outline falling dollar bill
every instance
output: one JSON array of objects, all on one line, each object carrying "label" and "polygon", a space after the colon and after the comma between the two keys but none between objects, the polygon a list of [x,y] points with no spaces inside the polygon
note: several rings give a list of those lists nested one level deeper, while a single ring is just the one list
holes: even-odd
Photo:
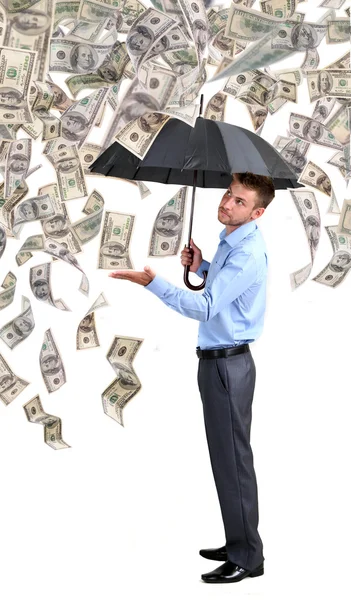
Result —
[{"label": "falling dollar bill", "polygon": [[34,297],[38,300],[46,303],[60,310],[68,311],[70,310],[62,299],[54,300],[52,292],[51,277],[51,271],[52,263],[47,262],[36,266],[30,269],[30,286]]},{"label": "falling dollar bill", "polygon": [[2,290],[0,290],[0,310],[4,309],[11,304],[14,298],[16,287],[17,278],[13,273],[9,271],[5,277],[5,278],[1,285]]},{"label": "falling dollar bill", "polygon": [[48,392],[51,393],[57,390],[66,383],[66,376],[63,363],[52,333],[50,328],[44,334],[44,338],[39,359],[41,372]]},{"label": "falling dollar bill", "polygon": [[134,267],[130,257],[129,250],[134,223],[135,219],[135,215],[106,211],[103,224],[100,245],[98,268],[105,269],[113,269],[116,267],[119,269],[133,269]]},{"label": "falling dollar bill", "polygon": [[205,109],[204,118],[223,122],[225,119],[225,110],[227,98],[225,94],[221,92],[217,92],[209,101]]},{"label": "falling dollar bill", "polygon": [[2,355],[0,353],[0,397],[4,404],[8,405],[26,388],[29,383],[23,379],[14,374]]},{"label": "falling dollar bill", "polygon": [[100,345],[95,322],[95,311],[108,305],[105,295],[101,293],[80,322],[77,330],[76,339],[76,346],[77,350],[92,348]]},{"label": "falling dollar bill", "polygon": [[[60,244],[65,245],[71,254],[75,254],[81,252],[81,246],[79,241],[73,230],[65,203],[61,201],[57,183],[44,186],[38,190],[39,196],[48,195],[54,210],[54,215],[41,221],[41,223],[45,238],[49,237],[58,240]],[[21,247],[22,252],[26,250]]]},{"label": "falling dollar bill", "polygon": [[26,415],[29,422],[44,425],[44,441],[52,448],[57,450],[71,447],[62,440],[62,423],[60,418],[45,412],[41,403],[39,395],[37,395],[26,403],[23,406]]},{"label": "falling dollar bill", "polygon": [[289,191],[302,221],[305,230],[311,257],[311,262],[302,269],[290,274],[290,280],[292,289],[294,290],[307,280],[311,272],[320,238],[321,220],[318,204],[315,197],[314,192],[307,190],[293,190],[289,189]]},{"label": "falling dollar bill", "polygon": [[96,190],[93,190],[89,196],[83,210],[83,212],[86,216],[72,224],[72,230],[75,236],[79,241],[80,244],[85,244],[98,235],[100,230],[103,214],[104,204],[104,200],[100,193]]},{"label": "falling dollar bill", "polygon": [[337,233],[343,234],[351,237],[351,199],[345,199],[342,208],[338,224]]},{"label": "falling dollar bill", "polygon": [[15,207],[13,219],[13,231],[15,235],[17,235],[19,227],[23,223],[32,221],[41,220],[54,215],[55,211],[52,201],[48,193],[42,196],[39,196],[24,200]]},{"label": "falling dollar bill", "polygon": [[72,146],[55,152],[47,156],[47,157],[54,167],[57,174],[57,178],[61,199],[65,201],[83,197],[87,195],[87,189],[84,175],[77,148]]},{"label": "falling dollar bill", "polygon": [[332,245],[333,251],[333,255],[330,261],[322,271],[313,278],[314,281],[333,287],[337,287],[344,279],[349,272],[351,267],[351,238],[341,233],[337,233],[338,225],[334,226],[326,226],[325,228]]},{"label": "falling dollar bill", "polygon": [[329,207],[328,212],[333,212],[340,213],[340,211],[334,191],[333,191],[330,179],[326,173],[317,165],[309,160],[298,179],[298,182],[302,183],[308,186],[313,187],[331,198],[331,202]]},{"label": "falling dollar bill", "polygon": [[21,313],[14,319],[5,324],[0,330],[0,337],[5,344],[11,349],[12,349],[21,342],[25,340],[32,332],[35,326],[34,317],[29,299],[22,295],[22,306]]},{"label": "falling dollar bill", "polygon": [[6,198],[10,197],[26,177],[29,167],[31,156],[32,144],[32,140],[28,139],[15,140],[17,141],[10,142],[6,158],[5,181],[5,196]]},{"label": "falling dollar bill", "polygon": [[156,112],[150,112],[128,123],[120,130],[115,138],[119,143],[141,159],[143,159],[154,141],[156,136],[159,134],[163,127],[169,119],[169,116]]},{"label": "falling dollar bill", "polygon": [[342,98],[350,98],[351,94],[351,69],[325,69],[323,70],[306,71],[308,88],[311,103],[324,96]]},{"label": "falling dollar bill", "polygon": [[328,129],[321,123],[301,114],[291,113],[289,121],[289,129],[292,135],[296,135],[302,139],[326,147],[330,147],[336,149],[342,149],[342,145]]},{"label": "falling dollar bill", "polygon": [[125,337],[121,337],[115,336],[112,344],[107,354],[107,359],[114,370],[117,376],[110,385],[106,388],[102,394],[102,401],[104,412],[119,423],[120,425],[124,426],[123,417],[123,409],[127,403],[141,388],[141,383],[134,370],[132,364],[137,353],[144,339]]},{"label": "falling dollar bill", "polygon": [[33,120],[29,105],[28,94],[36,56],[35,52],[27,50],[0,47],[0,96],[1,100],[0,109],[0,123],[31,123]]},{"label": "falling dollar bill", "polygon": [[153,228],[150,240],[148,256],[159,257],[177,255],[181,241],[183,229],[185,213],[187,192],[188,187],[184,186],[161,208],[157,215]]}]

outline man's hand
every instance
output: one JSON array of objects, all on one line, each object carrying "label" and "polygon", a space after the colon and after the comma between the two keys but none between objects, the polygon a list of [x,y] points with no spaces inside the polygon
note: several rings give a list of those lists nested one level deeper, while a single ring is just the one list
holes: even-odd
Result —
[{"label": "man's hand", "polygon": [[154,278],[156,274],[149,266],[145,266],[143,272],[139,272],[131,270],[120,270],[109,273],[109,277],[120,279],[125,279],[138,284],[145,286],[149,284]]},{"label": "man's hand", "polygon": [[197,247],[191,237],[190,244],[190,248],[186,248],[186,244],[181,252],[181,263],[183,266],[190,265],[190,272],[196,272],[200,266],[202,262],[202,254],[201,250]]}]

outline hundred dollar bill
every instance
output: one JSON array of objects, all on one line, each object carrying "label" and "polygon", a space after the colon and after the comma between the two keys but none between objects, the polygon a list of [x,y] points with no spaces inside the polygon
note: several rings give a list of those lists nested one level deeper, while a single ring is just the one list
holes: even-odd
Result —
[{"label": "hundred dollar bill", "polygon": [[1,258],[5,250],[7,241],[7,236],[6,229],[0,222],[0,258]]},{"label": "hundred dollar bill", "polygon": [[33,7],[25,8],[19,7],[18,12],[8,14],[7,26],[3,42],[3,45],[15,49],[20,48],[36,52],[36,60],[33,66],[33,79],[37,81],[42,81],[46,71],[46,61],[51,29],[53,10],[53,0],[38,0]]},{"label": "hundred dollar bill", "polygon": [[50,87],[53,94],[53,101],[52,108],[56,109],[61,112],[65,111],[72,105],[74,101],[70,98],[67,95],[57,84],[52,81],[48,73],[46,82]]},{"label": "hundred dollar bill", "polygon": [[0,310],[4,309],[11,304],[14,298],[16,288],[16,284],[17,280],[15,275],[9,271],[5,277],[5,278],[1,285],[2,290],[0,290]]},{"label": "hundred dollar bill", "polygon": [[85,140],[91,131],[98,117],[100,109],[104,102],[109,91],[107,87],[97,90],[88,96],[72,104],[61,116],[61,120],[62,128],[60,137],[50,141],[45,145],[44,154],[47,156],[58,151],[62,147],[69,147],[74,145],[78,149],[82,146]]},{"label": "hundred dollar bill", "polygon": [[104,150],[111,145],[115,136],[122,127],[127,123],[151,111],[159,112],[166,107],[174,89],[177,81],[175,74],[165,69],[160,68],[156,71],[150,67],[142,66],[139,72],[139,78],[136,77],[130,84],[124,96],[122,101],[117,107],[113,117],[112,122],[105,136],[102,146]]},{"label": "hundred dollar bill", "polygon": [[34,297],[38,300],[46,303],[60,310],[69,311],[69,309],[62,299],[54,300],[52,293],[51,278],[51,269],[52,263],[45,263],[35,266],[30,269],[30,286]]},{"label": "hundred dollar bill", "polygon": [[233,3],[230,8],[224,34],[228,38],[251,42],[261,38],[265,34],[273,32],[277,29],[277,25],[282,25],[282,19],[271,15],[268,16],[260,11],[253,10],[252,8],[240,7]]},{"label": "hundred dollar bill", "polygon": [[91,22],[83,20],[79,20],[72,27],[67,35],[68,39],[74,39],[77,41],[85,40],[84,41],[95,43],[100,37],[106,28],[106,26],[110,20],[107,16],[106,18],[100,21],[96,22]]},{"label": "hundred dollar bill", "polygon": [[160,41],[170,29],[174,28],[177,24],[175,20],[164,13],[149,7],[145,12],[143,12],[133,24],[128,33],[126,40],[126,47],[134,68],[138,72],[141,66],[147,59],[149,55],[155,56],[155,45],[157,54],[162,51],[162,44]]},{"label": "hundred dollar bill", "polygon": [[110,54],[108,54],[105,60],[95,72],[91,73],[69,76],[65,81],[73,96],[75,97],[79,91],[85,88],[98,88],[111,85],[119,82],[125,73],[126,66],[130,60],[126,47],[125,41],[121,43],[117,41],[114,45]]},{"label": "hundred dollar bill", "polygon": [[350,41],[350,18],[346,17],[344,18],[339,18],[328,22],[326,41],[327,44],[343,43],[349,41]]},{"label": "hundred dollar bill", "polygon": [[[102,149],[100,145],[89,143],[85,143],[79,150],[79,155],[84,174],[85,175],[92,175],[92,174],[89,168],[101,153]],[[97,173],[93,173],[94,176],[104,176],[101,174]]]},{"label": "hundred dollar bill", "polygon": [[339,168],[342,177],[346,178],[347,172],[347,160],[345,155],[344,152],[347,147],[346,145],[343,151],[339,151],[332,156],[327,162],[328,163]]},{"label": "hundred dollar bill", "polygon": [[41,403],[39,395],[38,395],[23,405],[24,410],[27,417],[28,421],[36,424],[40,424],[44,426],[44,442],[52,448],[56,450],[70,448],[70,447],[62,438],[62,422],[60,418],[45,412]]},{"label": "hundred dollar bill", "polygon": [[[84,295],[88,295],[89,291],[89,282],[87,276],[78,262],[77,258],[73,255],[65,245],[61,244],[56,240],[52,238],[46,238],[44,244],[44,251],[48,253],[51,256],[64,261],[80,271],[82,273],[82,277],[79,289]],[[61,303],[61,306],[67,306],[61,301],[56,301],[57,303]]]},{"label": "hundred dollar bill", "polygon": [[225,121],[225,110],[227,98],[225,94],[221,92],[217,92],[209,101],[206,107],[204,114],[204,118],[213,120],[218,121]]},{"label": "hundred dollar bill", "polygon": [[11,350],[30,335],[34,329],[35,325],[34,317],[29,299],[22,295],[22,303],[21,312],[18,316],[7,323],[0,329],[0,338]]},{"label": "hundred dollar bill", "polygon": [[[244,72],[248,70],[267,66],[294,54],[298,50],[294,48],[272,48],[272,32],[270,31],[250,44],[236,57],[228,63],[228,58],[224,57],[223,61],[225,64],[220,66],[217,73],[212,77],[210,81],[215,81]],[[294,16],[297,22],[303,19],[303,15],[296,13]],[[327,15],[335,14],[333,10],[323,16],[323,19],[327,19]]]},{"label": "hundred dollar bill", "polygon": [[138,351],[143,340],[138,338],[118,337],[116,335],[107,355],[107,359],[117,375],[113,382],[104,391],[102,395],[102,400],[104,412],[119,423],[120,425],[124,426],[123,417],[123,409],[127,403],[141,388],[141,383],[132,366],[132,363]]},{"label": "hundred dollar bill", "polygon": [[32,140],[28,139],[21,139],[9,143],[9,146],[6,159],[5,178],[5,191],[4,189],[5,198],[9,198],[13,194],[16,189],[25,179],[28,171],[31,158],[32,144]]},{"label": "hundred dollar bill", "polygon": [[15,207],[26,195],[28,191],[27,186],[20,190],[20,187],[16,188],[15,192],[9,199],[5,200],[4,195],[4,186],[3,182],[0,186],[0,222],[3,226],[8,237],[15,237],[12,231],[13,211]]},{"label": "hundred dollar bill", "polygon": [[89,196],[82,212],[88,216],[86,216],[72,224],[72,231],[82,245],[87,243],[99,234],[103,215],[104,204],[104,200],[101,194],[97,190],[93,190]]},{"label": "hundred dollar bill", "polygon": [[290,19],[280,24],[273,33],[271,45],[272,49],[295,49],[298,51],[305,51],[308,49],[318,47],[322,40],[326,34],[328,25],[308,22],[299,23],[293,19]]},{"label": "hundred dollar bill", "polygon": [[339,234],[347,235],[351,237],[351,200],[345,198],[342,208],[338,224],[337,233]]},{"label": "hundred dollar bill", "polygon": [[324,122],[327,118],[331,112],[336,102],[336,98],[324,97],[317,101],[314,107],[313,113],[312,114],[312,118],[317,121]]},{"label": "hundred dollar bill", "polygon": [[[326,120],[325,125],[329,131],[333,133],[336,138],[344,147],[350,143],[350,123],[348,111],[349,111],[349,105],[342,105],[335,113]],[[351,96],[350,99],[351,102]]]},{"label": "hundred dollar bill", "polygon": [[81,247],[78,239],[73,230],[65,204],[61,201],[57,184],[53,183],[43,187],[38,190],[38,195],[49,195],[54,211],[54,215],[41,221],[41,223],[45,238],[52,238],[57,239],[60,243],[65,245],[72,254],[75,254],[81,252]]},{"label": "hundred dollar bill", "polygon": [[118,25],[118,31],[121,33],[128,33],[130,29],[134,24],[136,20],[141,14],[147,10],[146,6],[138,0],[125,0],[121,11],[122,15],[122,23]]},{"label": "hundred dollar bill", "polygon": [[274,141],[273,146],[281,155],[295,173],[299,176],[307,162],[306,154],[311,144],[297,137],[289,138],[282,136],[277,136],[276,140]]},{"label": "hundred dollar bill", "polygon": [[16,255],[16,261],[18,266],[21,266],[27,262],[33,255],[30,251],[44,250],[44,243],[45,237],[41,234],[34,234],[36,235],[29,236],[19,250]]},{"label": "hundred dollar bill", "polygon": [[120,130],[115,138],[116,141],[141,159],[143,159],[157,136],[165,124],[169,120],[169,116],[156,112],[150,112],[128,123]]},{"label": "hundred dollar bill", "polygon": [[121,21],[120,13],[124,2],[124,0],[113,0],[113,2],[106,2],[90,0],[82,0],[80,3],[78,15],[78,22],[83,21],[94,23],[104,22],[106,19],[110,19],[116,28],[118,17]]},{"label": "hundred dollar bill", "polygon": [[109,305],[103,293],[101,293],[80,322],[77,330],[76,339],[76,346],[77,350],[86,349],[100,346],[99,340],[96,328],[95,319],[95,311]]},{"label": "hundred dollar bill", "polygon": [[276,15],[280,18],[284,20],[293,16],[295,12],[297,3],[295,0],[288,3],[283,0],[264,0],[259,2],[262,12],[269,15]]},{"label": "hundred dollar bill", "polygon": [[268,108],[266,107],[257,106],[253,105],[247,105],[253,127],[255,132],[256,132],[261,128],[262,128],[265,122],[266,118],[268,114]]},{"label": "hundred dollar bill", "polygon": [[183,107],[177,106],[168,107],[162,110],[162,114],[165,114],[177,119],[181,120],[186,123],[192,127],[194,126],[199,113],[199,104],[189,104]]},{"label": "hundred dollar bill", "polygon": [[312,102],[324,96],[338,97],[343,98],[350,98],[351,102],[351,69],[324,69],[322,70],[306,71],[309,95]]},{"label": "hundred dollar bill", "polygon": [[176,51],[184,49],[190,46],[188,39],[179,26],[174,26],[153,45],[147,56],[147,60],[149,60],[164,53]]},{"label": "hundred dollar bill", "polygon": [[135,219],[135,215],[106,211],[105,214],[101,237],[98,264],[98,268],[105,269],[133,269],[134,267],[129,254],[129,248]]},{"label": "hundred dollar bill", "polygon": [[296,135],[302,139],[315,144],[336,149],[342,149],[342,145],[328,129],[321,123],[301,114],[291,113],[289,121],[289,129],[292,135]]},{"label": "hundred dollar bill", "polygon": [[87,195],[87,189],[83,171],[78,152],[78,149],[74,146],[55,151],[51,155],[46,155],[48,159],[54,167],[57,173],[57,177],[60,195],[63,201],[70,200],[83,197]]},{"label": "hundred dollar bill", "polygon": [[0,353],[0,397],[5,405],[9,405],[26,387],[29,383],[21,378],[14,374],[2,355]]},{"label": "hundred dollar bill", "polygon": [[55,5],[54,16],[53,31],[55,31],[59,23],[65,23],[76,20],[78,15],[80,4],[79,0],[56,0]]},{"label": "hundred dollar bill", "polygon": [[304,184],[319,190],[330,197],[330,204],[327,212],[334,213],[340,213],[340,209],[333,189],[329,178],[325,172],[321,168],[311,161],[309,161],[306,165],[299,177],[298,181]]},{"label": "hundred dollar bill", "polygon": [[326,226],[325,228],[331,242],[334,254],[329,262],[324,269],[313,278],[314,281],[333,287],[339,286],[350,271],[351,263],[351,238],[341,233],[337,233],[338,225],[334,226]]},{"label": "hundred dollar bill", "polygon": [[52,334],[51,329],[47,329],[44,334],[44,338],[39,359],[42,376],[48,392],[51,393],[58,390],[63,385],[66,383],[66,376],[63,362]]},{"label": "hundred dollar bill", "polygon": [[[315,197],[314,192],[306,190],[293,190],[289,189],[291,195],[301,219],[305,230],[311,257],[310,267],[312,268],[314,261],[320,238],[321,219],[318,204]],[[293,290],[300,286],[308,277],[311,270],[305,267],[303,269],[293,273],[290,276],[291,285]],[[306,279],[304,280],[302,276],[303,272],[306,276]]]},{"label": "hundred dollar bill", "polygon": [[149,244],[149,250],[148,257],[152,256],[154,257],[173,256],[177,254],[180,246],[183,230],[186,205],[187,187],[184,186],[160,209],[155,220]]},{"label": "hundred dollar bill", "polygon": [[49,68],[51,72],[86,73],[95,71],[103,62],[112,49],[113,43],[104,44],[88,43],[79,42],[65,38],[52,38],[50,41],[50,64]]},{"label": "hundred dollar bill", "polygon": [[195,47],[197,56],[198,65],[201,64],[207,52],[207,46],[209,38],[209,25],[204,5],[202,0],[178,0],[181,8],[187,25],[190,30]]},{"label": "hundred dollar bill", "polygon": [[13,231],[16,236],[20,224],[27,222],[39,220],[54,215],[55,211],[53,204],[49,195],[47,194],[39,196],[24,200],[15,207],[13,221]]}]

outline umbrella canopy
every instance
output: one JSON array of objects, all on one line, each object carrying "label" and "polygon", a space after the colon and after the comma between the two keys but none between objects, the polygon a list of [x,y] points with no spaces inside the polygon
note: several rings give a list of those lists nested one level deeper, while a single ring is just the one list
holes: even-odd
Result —
[{"label": "umbrella canopy", "polygon": [[246,129],[223,122],[214,121],[198,117],[194,127],[172,117],[164,126],[142,160],[116,142],[100,155],[90,167],[90,171],[113,177],[135,180],[192,186],[194,181],[194,171],[197,171],[196,186],[204,188],[227,188],[232,180],[231,173],[249,172],[272,177],[275,189],[298,188],[304,185],[297,182],[297,176],[277,151],[261,137]]}]

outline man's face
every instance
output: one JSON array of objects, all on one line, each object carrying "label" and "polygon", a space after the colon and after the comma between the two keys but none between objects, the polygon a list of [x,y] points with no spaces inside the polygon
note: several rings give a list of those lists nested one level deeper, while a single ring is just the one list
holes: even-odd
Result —
[{"label": "man's face", "polygon": [[211,102],[212,105],[219,108],[221,107],[223,102],[221,96],[217,95],[215,96],[214,96]]},{"label": "man's face", "polygon": [[132,48],[136,49],[137,50],[144,50],[146,51],[149,46],[151,42],[151,40],[147,37],[142,34],[143,33],[136,32],[133,36],[132,34],[131,40],[130,40]]},{"label": "man's face", "polygon": [[81,326],[84,327],[90,327],[92,322],[92,318],[91,315],[87,315],[89,316],[84,317],[81,322]]},{"label": "man's face", "polygon": [[46,299],[49,295],[49,289],[47,284],[45,283],[43,283],[36,287],[35,293],[38,298],[41,299]]},{"label": "man's face", "polygon": [[20,318],[18,318],[15,323],[19,330],[23,332],[28,332],[30,329],[30,327],[27,322]]},{"label": "man's face", "polygon": [[159,219],[157,225],[158,223],[158,227],[160,227],[168,229],[173,229],[176,224],[176,222],[173,218],[169,216],[170,217],[164,217]]},{"label": "man's face", "polygon": [[44,27],[47,23],[47,18],[43,15],[37,15],[24,13],[19,15],[18,16],[18,22],[26,28],[40,28]]},{"label": "man's face", "polygon": [[73,133],[75,132],[79,132],[81,129],[81,122],[73,117],[66,116],[68,117],[62,117],[62,122],[63,126],[71,132]]},{"label": "man's face", "polygon": [[48,372],[49,371],[57,366],[57,359],[54,357],[49,357],[43,361],[42,364],[42,369],[44,372]]},{"label": "man's face", "polygon": [[76,166],[76,161],[73,159],[66,159],[68,160],[64,160],[59,163],[59,166],[64,169],[68,169],[73,167]]},{"label": "man's face", "polygon": [[27,161],[20,159],[14,159],[11,164],[11,168],[12,170],[21,171],[25,171],[27,167]]},{"label": "man's face", "polygon": [[60,219],[55,219],[57,220],[52,219],[45,224],[45,228],[48,234],[49,233],[54,233],[63,231],[65,227],[65,223],[64,221]]},{"label": "man's face", "polygon": [[92,65],[93,61],[93,57],[91,49],[87,46],[79,46],[77,52],[77,62],[80,67],[84,69],[88,68]]},{"label": "man's face", "polygon": [[29,204],[24,204],[21,209],[22,215],[26,218],[24,219],[30,220],[35,219],[35,213],[31,205]]},{"label": "man's face", "polygon": [[299,31],[297,36],[298,40],[297,44],[299,48],[300,47],[308,48],[309,46],[309,42],[311,35],[310,36],[310,31],[309,29],[305,27],[301,27]]},{"label": "man's face", "polygon": [[311,138],[315,139],[318,138],[320,131],[320,126],[318,122],[312,121],[309,130],[309,134]]},{"label": "man's face", "polygon": [[348,263],[348,258],[343,254],[338,255],[336,253],[331,262],[331,264],[336,266],[345,267]]},{"label": "man's face", "polygon": [[250,221],[254,208],[256,197],[256,190],[251,190],[246,188],[235,179],[224,194],[221,200],[218,210],[218,220],[226,226],[228,233],[234,230],[241,225]]},{"label": "man's face", "polygon": [[13,378],[6,378],[0,382],[0,391],[4,391],[5,390],[9,387],[11,383]]},{"label": "man's face", "polygon": [[143,115],[143,118],[145,122],[149,125],[153,125],[158,123],[159,121],[158,114],[153,112],[149,113],[147,113]]},{"label": "man's face", "polygon": [[9,94],[5,93],[0,93],[0,105],[2,104],[13,105],[13,106],[17,105],[17,98]]},{"label": "man's face", "polygon": [[110,246],[108,246],[103,250],[104,254],[108,256],[119,257],[123,255],[123,251],[118,247]]},{"label": "man's face", "polygon": [[323,72],[320,76],[321,86],[321,91],[324,91],[328,89],[329,85],[329,81],[327,73]]}]

